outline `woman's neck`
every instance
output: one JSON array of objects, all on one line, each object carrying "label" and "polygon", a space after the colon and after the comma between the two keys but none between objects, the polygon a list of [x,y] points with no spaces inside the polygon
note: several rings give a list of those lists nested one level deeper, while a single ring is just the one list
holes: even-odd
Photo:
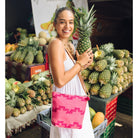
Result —
[{"label": "woman's neck", "polygon": [[61,40],[65,47],[66,46],[67,46],[69,42],[69,39],[67,39],[56,37]]}]

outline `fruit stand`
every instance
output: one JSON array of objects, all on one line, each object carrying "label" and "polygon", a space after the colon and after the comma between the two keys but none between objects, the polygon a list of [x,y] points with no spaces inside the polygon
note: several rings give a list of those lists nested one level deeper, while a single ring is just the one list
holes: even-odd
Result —
[{"label": "fruit stand", "polygon": [[[39,32],[38,37],[34,34],[27,34],[27,30],[23,28],[17,27],[14,36],[16,40],[16,43],[9,43],[5,44],[5,66],[6,70],[5,85],[5,112],[6,137],[11,137],[11,136],[21,132],[29,126],[33,125],[36,121],[42,128],[42,138],[45,135],[49,136],[50,127],[44,118],[48,116],[43,116],[45,112],[51,109],[52,87],[53,80],[52,80],[49,72],[48,57],[47,51],[48,45],[55,37],[50,36],[49,38],[44,31]],[[125,113],[132,115],[132,104],[133,70],[133,59],[132,55],[130,51],[124,48],[120,49],[115,46],[113,42],[107,42],[92,47],[93,55],[94,55],[93,62],[88,68],[81,71],[81,74],[85,84],[86,88],[90,94],[90,99],[89,103],[90,117],[94,131],[95,137],[99,137],[106,138],[113,137],[116,119],[116,113],[117,111]],[[41,25],[48,30],[48,26],[53,31],[53,27],[50,21]],[[79,48],[76,43],[77,50],[82,53],[89,47],[82,48],[83,43]],[[7,39],[11,35],[13,34],[8,34]],[[92,45],[90,41],[88,41],[90,46]],[[79,11],[78,13],[78,21],[79,19]],[[69,42],[73,43],[73,39]],[[95,120],[99,117],[99,120]],[[83,31],[88,32],[84,29]],[[95,18],[92,19],[95,21]]]},{"label": "fruit stand", "polygon": [[51,107],[51,104],[47,104],[49,105],[36,106],[38,107],[34,108],[34,110],[28,111],[24,114],[21,114],[17,117],[15,117],[11,116],[10,118],[6,119],[5,123],[6,129],[6,135],[7,137],[11,137],[11,136],[23,131],[26,127],[28,127],[32,125],[36,122],[37,116],[37,114],[43,110],[47,109]]},{"label": "fruit stand", "polygon": [[[105,131],[102,135],[101,137],[104,138],[108,137],[112,137],[114,134],[115,124],[116,118],[116,114],[118,106],[120,106],[120,103],[118,103],[118,97],[122,95],[123,94],[125,94],[127,90],[129,90],[132,86],[132,84],[129,84],[129,86],[116,94],[112,95],[108,98],[106,99],[102,99],[97,96],[91,96],[91,98],[89,102],[89,106],[93,108],[94,110],[103,112],[105,116],[105,117],[107,120],[107,127]],[[122,107],[125,108],[126,113],[128,110],[128,108],[126,107]]]}]

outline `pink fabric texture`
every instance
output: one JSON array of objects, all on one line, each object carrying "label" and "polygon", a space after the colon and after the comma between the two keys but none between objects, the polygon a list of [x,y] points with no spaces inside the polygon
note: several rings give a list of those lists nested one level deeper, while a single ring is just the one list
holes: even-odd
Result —
[{"label": "pink fabric texture", "polygon": [[56,126],[66,128],[71,128],[80,129],[82,128],[82,124],[84,116],[86,106],[87,102],[90,98],[86,96],[80,96],[74,95],[64,94],[57,92],[52,92],[52,119],[51,121],[54,126]]}]

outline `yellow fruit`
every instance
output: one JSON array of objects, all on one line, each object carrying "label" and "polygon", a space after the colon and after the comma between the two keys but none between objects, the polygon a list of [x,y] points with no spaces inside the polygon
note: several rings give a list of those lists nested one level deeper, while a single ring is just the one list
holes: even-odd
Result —
[{"label": "yellow fruit", "polygon": [[38,34],[39,38],[46,38],[47,36],[46,32],[43,31],[39,32],[39,36]]},{"label": "yellow fruit", "polygon": [[92,122],[93,130],[95,128],[103,122],[105,117],[103,113],[101,112],[97,112],[94,116]]},{"label": "yellow fruit", "polygon": [[39,38],[38,42],[39,40],[39,45],[45,45],[47,43],[45,38]]},{"label": "yellow fruit", "polygon": [[27,89],[27,93],[28,93],[30,98],[34,98],[36,94],[34,90],[29,89],[28,91]]}]

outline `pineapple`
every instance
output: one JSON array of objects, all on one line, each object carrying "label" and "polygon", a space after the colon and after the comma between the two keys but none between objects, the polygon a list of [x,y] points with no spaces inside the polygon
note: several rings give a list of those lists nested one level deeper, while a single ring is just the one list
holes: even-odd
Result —
[{"label": "pineapple", "polygon": [[99,92],[100,87],[99,83],[95,83],[97,84],[94,84],[91,86],[90,91],[91,95],[98,95],[98,90]]},{"label": "pineapple", "polygon": [[130,57],[126,58],[128,59],[128,63],[130,64],[133,63],[133,59]]},{"label": "pineapple", "polygon": [[125,53],[124,52],[123,50],[117,49],[115,50],[113,50],[113,55],[118,59],[122,59],[123,58]]},{"label": "pineapple", "polygon": [[95,61],[94,60],[91,64],[91,65],[88,66],[89,71],[90,70],[93,70],[94,68]]},{"label": "pineapple", "polygon": [[82,11],[79,10],[79,12],[77,9],[73,8],[75,12],[75,24],[79,33],[79,38],[80,36],[79,42],[78,40],[77,50],[79,53],[80,54],[84,53],[88,48],[91,48],[91,43],[90,38],[94,25],[95,20],[96,22],[96,18],[94,18],[95,11],[93,10],[94,8],[94,4],[88,13],[85,9],[82,9]]},{"label": "pineapple", "polygon": [[46,87],[45,93],[48,94],[52,91],[51,90],[50,87]]},{"label": "pineapple", "polygon": [[24,106],[20,108],[20,113],[23,114],[27,111],[27,108]]},{"label": "pineapple", "polygon": [[88,93],[91,87],[91,84],[87,81],[84,81],[85,86],[87,90]]},{"label": "pineapple", "polygon": [[51,99],[52,97],[52,92],[51,92],[47,94],[48,98]]},{"label": "pineapple", "polygon": [[49,87],[50,87],[51,83],[49,79],[46,79],[43,81],[46,86]]},{"label": "pineapple", "polygon": [[25,100],[22,98],[18,98],[17,101],[17,106],[19,107],[23,107],[25,104]]},{"label": "pineapple", "polygon": [[89,78],[89,83],[94,84],[98,82],[99,72],[93,71],[95,72],[93,72],[90,74],[88,80]]},{"label": "pineapple", "polygon": [[38,106],[42,106],[43,105],[43,101],[41,100],[40,99]]},{"label": "pineapple", "polygon": [[31,104],[31,99],[28,95],[26,99],[25,98],[25,102],[28,106],[28,104]]},{"label": "pineapple", "polygon": [[104,58],[105,54],[106,53],[102,50],[99,50],[98,44],[97,46],[96,44],[97,50],[97,52],[96,50],[94,54],[95,60],[99,60]]},{"label": "pineapple", "polygon": [[97,61],[94,66],[94,68],[95,70],[101,72],[99,71],[103,71],[106,67],[107,65],[107,61],[103,59],[98,61]]},{"label": "pineapple", "polygon": [[28,65],[31,65],[32,64],[34,60],[34,56],[32,51],[29,51],[26,56],[24,60],[24,63]]},{"label": "pineapple", "polygon": [[71,0],[67,0],[66,5],[66,7],[70,8],[74,13],[74,11],[73,7],[75,7],[74,2]]},{"label": "pineapple", "polygon": [[40,95],[35,98],[39,101],[43,100],[42,99]]},{"label": "pineapple", "polygon": [[133,72],[133,64],[128,64],[128,70],[129,72]]},{"label": "pineapple", "polygon": [[124,66],[122,67],[124,72],[128,72],[128,70],[127,66]]},{"label": "pineapple", "polygon": [[28,89],[27,92],[28,93],[30,98],[34,98],[36,96],[36,92],[34,90]]},{"label": "pineapple", "polygon": [[[112,72],[111,76],[110,83],[112,86],[117,84],[118,82],[118,76],[116,72]],[[120,80],[119,81],[120,83]]]},{"label": "pineapple", "polygon": [[13,110],[13,114],[11,114],[15,117],[18,117],[20,114],[20,110],[18,108],[14,108]]},{"label": "pineapple", "polygon": [[14,61],[14,57],[17,53],[18,51],[17,50],[13,52],[10,56],[10,60],[13,61]]},{"label": "pineapple", "polygon": [[129,59],[125,58],[120,59],[124,61],[124,65],[127,66],[128,64],[128,60]]},{"label": "pineapple", "polygon": [[120,61],[119,59],[114,62],[118,65],[116,66],[119,67],[119,68],[123,66],[124,66],[124,61],[121,59]]},{"label": "pineapple", "polygon": [[124,77],[122,75],[118,77],[119,79],[119,81],[120,83],[124,81]]},{"label": "pineapple", "polygon": [[126,80],[123,82],[121,82],[122,88],[124,89],[128,86],[128,82]]},{"label": "pineapple", "polygon": [[33,105],[32,104],[28,104],[27,106],[26,104],[27,111],[29,111],[33,109]]},{"label": "pineapple", "polygon": [[124,57],[127,58],[130,56],[130,52],[128,50],[124,49],[123,51],[124,53]]},{"label": "pineapple", "polygon": [[45,99],[43,102],[44,105],[47,105],[48,103],[47,99],[46,101]]},{"label": "pineapple", "polygon": [[102,84],[107,84],[110,80],[111,76],[111,72],[109,70],[105,70],[99,74],[99,82]]},{"label": "pineapple", "polygon": [[94,53],[95,60],[99,60],[104,58],[105,54],[106,53],[102,50],[99,50]]},{"label": "pineapple", "polygon": [[47,99],[47,95],[45,93],[42,97],[42,100],[46,100]]},{"label": "pineapple", "polygon": [[99,91],[99,96],[102,98],[109,98],[110,97],[112,92],[112,88],[111,84],[107,83],[108,84],[103,85]]},{"label": "pineapple", "polygon": [[41,77],[37,74],[33,74],[31,77],[31,80],[36,81]]},{"label": "pineapple", "polygon": [[12,115],[13,111],[13,107],[9,106],[11,105],[6,105],[5,108],[5,117],[6,119],[10,117]]},{"label": "pineapple", "polygon": [[128,78],[127,74],[125,73],[122,75],[124,79],[125,80],[129,79]]},{"label": "pineapple", "polygon": [[24,85],[25,84],[16,84],[18,85],[14,85],[13,89],[17,95],[18,94],[19,94],[24,92],[26,88]]},{"label": "pineapple", "polygon": [[44,58],[43,54],[41,50],[39,50],[36,56],[36,62],[40,64],[42,64],[44,62]]},{"label": "pineapple", "polygon": [[45,91],[43,89],[38,89],[38,91],[42,97],[45,93]]},{"label": "pineapple", "polygon": [[121,68],[117,68],[113,71],[116,72],[118,75],[119,76],[123,75],[124,71],[122,67]]},{"label": "pineapple", "polygon": [[117,85],[119,93],[120,91],[121,93],[122,89],[123,89],[121,84],[119,82]]},{"label": "pineapple", "polygon": [[110,94],[114,94],[118,93],[119,90],[117,86],[115,85],[113,85],[112,89],[112,93]]},{"label": "pineapple", "polygon": [[111,71],[112,71],[116,68],[117,64],[115,62],[116,60],[117,59],[112,56],[107,56],[104,58],[107,62],[106,70],[107,69]]},{"label": "pineapple", "polygon": [[90,74],[90,70],[86,69],[85,69],[81,71],[81,75],[83,79],[84,80],[88,79],[88,77]]},{"label": "pineapple", "polygon": [[25,49],[24,49],[20,56],[19,56],[17,60],[19,62],[17,63],[22,63],[23,62],[25,57],[26,57],[28,50],[27,52],[27,48]]}]

